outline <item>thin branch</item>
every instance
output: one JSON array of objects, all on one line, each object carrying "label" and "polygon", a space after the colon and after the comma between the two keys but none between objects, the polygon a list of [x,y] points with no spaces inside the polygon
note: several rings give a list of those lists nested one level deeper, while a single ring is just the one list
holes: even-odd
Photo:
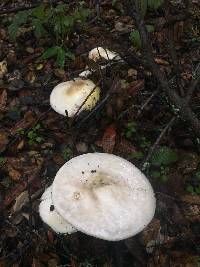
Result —
[{"label": "thin branch", "polygon": [[176,119],[176,116],[173,116],[172,118],[167,124],[161,132],[160,134],[151,148],[148,153],[146,157],[142,163],[141,166],[141,168],[143,171],[146,170],[149,165],[149,162],[155,150],[159,144],[161,140],[171,126],[172,126]]},{"label": "thin branch", "polygon": [[190,88],[189,86],[188,93],[186,95],[186,102],[189,103],[193,95],[195,90],[196,90],[197,86],[200,82],[200,63],[199,63],[196,68],[193,75],[194,78],[192,82],[191,83]]},{"label": "thin branch", "polygon": [[149,40],[147,30],[144,22],[140,17],[140,12],[138,6],[138,1],[130,1],[132,2],[133,10],[133,15],[135,19],[140,34],[143,47],[146,63],[149,67],[159,83],[163,91],[164,91],[170,102],[174,108],[174,112],[178,110],[179,113],[181,118],[191,125],[195,133],[199,138],[200,134],[200,122],[196,115],[195,114],[191,109],[184,98],[181,98],[175,91],[171,89],[168,83],[166,76],[160,69],[156,63],[154,61],[154,57],[153,57],[151,44]]}]

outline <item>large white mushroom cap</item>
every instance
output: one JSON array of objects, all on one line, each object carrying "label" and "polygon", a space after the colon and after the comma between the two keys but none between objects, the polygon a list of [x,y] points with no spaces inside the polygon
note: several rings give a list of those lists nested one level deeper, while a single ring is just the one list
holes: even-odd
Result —
[{"label": "large white mushroom cap", "polygon": [[103,153],[89,153],[74,158],[64,164],[58,172],[52,186],[52,196],[54,205],[59,214],[68,221],[78,230],[89,235],[103,239],[113,241],[125,239],[136,234],[145,228],[154,216],[155,208],[155,199],[153,190],[147,178],[131,163],[115,155]]},{"label": "large white mushroom cap", "polygon": [[[95,85],[91,80],[85,80],[80,78],[76,78],[76,79],[58,84],[52,91],[50,97],[50,103],[52,108],[57,112],[62,115],[66,116],[66,110],[69,117],[73,117],[78,111],[80,107],[81,108],[79,112],[83,110],[91,110],[96,104],[99,99],[100,95],[100,88],[96,86]],[[87,100],[85,103],[84,102],[87,98]],[[81,106],[84,103],[84,105],[82,107]]]},{"label": "large white mushroom cap", "polygon": [[60,233],[66,234],[66,233],[70,234],[77,231],[75,228],[62,217],[59,214],[55,209],[55,208],[52,201],[52,186],[51,186],[46,189],[41,198],[41,202],[39,206],[39,213],[43,221],[52,228],[55,232]]}]

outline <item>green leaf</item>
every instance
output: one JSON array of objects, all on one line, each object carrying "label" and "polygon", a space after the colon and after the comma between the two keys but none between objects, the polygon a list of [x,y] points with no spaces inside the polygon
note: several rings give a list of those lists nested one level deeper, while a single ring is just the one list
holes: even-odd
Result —
[{"label": "green leaf", "polygon": [[161,175],[159,171],[154,171],[150,174],[155,178],[159,178]]},{"label": "green leaf", "polygon": [[192,194],[194,193],[194,189],[193,186],[189,185],[186,187],[186,191],[189,193],[193,193]]},{"label": "green leaf", "polygon": [[65,13],[69,8],[70,7],[66,4],[60,4],[56,6],[55,11],[55,12],[60,13]]},{"label": "green leaf", "polygon": [[0,166],[4,164],[6,160],[4,157],[0,157]]},{"label": "green leaf", "polygon": [[146,16],[147,8],[147,2],[149,1],[145,0],[142,0],[138,1],[139,6],[142,19],[143,17],[144,19],[145,14]]},{"label": "green leaf", "polygon": [[36,137],[35,141],[36,139],[36,142],[41,143],[44,139],[41,137]]},{"label": "green leaf", "polygon": [[200,170],[198,170],[195,174],[195,175],[199,181],[200,179]]},{"label": "green leaf", "polygon": [[17,24],[19,26],[26,23],[28,18],[31,13],[31,10],[27,11],[19,11],[15,16],[13,23]]},{"label": "green leaf", "polygon": [[[136,46],[139,50],[142,46],[142,44],[139,31],[138,30],[134,30],[133,33],[132,31],[129,37],[131,41],[132,43],[133,41],[134,46]],[[155,29],[153,25],[147,25],[146,27],[148,32],[150,33],[155,31]]]},{"label": "green leaf", "polygon": [[136,152],[132,152],[130,156],[132,157],[130,158],[139,159],[143,158],[144,155],[143,154],[141,151],[134,151]]},{"label": "green leaf", "polygon": [[75,60],[75,56],[74,53],[73,53],[68,50],[69,51],[65,52],[66,57],[72,60]]},{"label": "green leaf", "polygon": [[112,0],[112,6],[115,6],[117,2],[117,0]]},{"label": "green leaf", "polygon": [[62,22],[64,26],[68,27],[72,27],[74,23],[74,20],[72,16],[65,16],[64,18],[63,16]]},{"label": "green leaf", "polygon": [[155,27],[152,25],[147,25],[146,28],[147,26],[147,30],[150,34],[151,33],[155,31]]},{"label": "green leaf", "polygon": [[45,29],[42,24],[42,23],[39,19],[35,19],[32,21],[32,25],[35,27],[34,32],[35,37],[38,39],[46,35],[47,35],[47,33]]},{"label": "green leaf", "polygon": [[49,48],[42,54],[41,59],[47,59],[57,55],[58,51],[58,46],[54,46]]},{"label": "green leaf", "polygon": [[9,37],[12,42],[15,42],[16,40],[18,29],[18,28],[17,24],[13,24],[15,23],[11,24],[8,28],[8,31]]},{"label": "green leaf", "polygon": [[127,139],[131,138],[132,134],[132,133],[129,129],[125,134],[125,135]]},{"label": "green leaf", "polygon": [[57,51],[57,56],[56,63],[59,67],[63,69],[65,64],[65,50],[61,47],[59,47]]},{"label": "green leaf", "polygon": [[133,41],[134,46],[138,47],[136,48],[141,48],[142,45],[140,35],[138,30],[133,30],[135,31],[131,32],[130,37],[129,37],[131,41],[132,43]]},{"label": "green leaf", "polygon": [[154,11],[155,10],[156,10],[165,2],[162,0],[148,0],[148,8]]},{"label": "green leaf", "polygon": [[45,6],[46,5],[42,4],[37,7],[33,9],[32,14],[34,16],[42,21],[45,19]]},{"label": "green leaf", "polygon": [[155,151],[152,156],[151,160],[151,164],[156,166],[167,165],[168,165],[177,161],[178,159],[177,153],[173,150],[167,147],[161,147],[156,150]]}]

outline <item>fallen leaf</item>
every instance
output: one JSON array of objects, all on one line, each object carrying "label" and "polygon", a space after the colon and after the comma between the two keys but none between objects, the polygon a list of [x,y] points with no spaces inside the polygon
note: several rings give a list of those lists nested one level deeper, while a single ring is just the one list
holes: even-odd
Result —
[{"label": "fallen leaf", "polygon": [[137,70],[135,69],[130,68],[129,70],[128,68],[128,77],[131,77],[136,78],[137,76]]},{"label": "fallen leaf", "polygon": [[0,131],[0,153],[4,151],[6,148],[6,146],[8,143],[9,142],[7,133],[3,132],[5,131]]},{"label": "fallen leaf", "polygon": [[154,59],[157,64],[162,65],[169,65],[169,62],[163,59],[159,58],[156,58]]},{"label": "fallen leaf", "polygon": [[20,172],[14,169],[10,169],[12,170],[9,170],[9,177],[14,181],[19,181],[22,176]]},{"label": "fallen leaf", "polygon": [[22,207],[27,203],[29,198],[28,191],[26,191],[28,190],[24,191],[16,198],[15,203],[13,207],[13,212],[15,213],[21,210]]},{"label": "fallen leaf", "polygon": [[138,151],[131,142],[130,142],[125,139],[121,139],[121,141],[117,144],[116,149],[120,155],[121,154],[122,156],[129,155],[130,155],[135,152],[139,152]]},{"label": "fallen leaf", "polygon": [[31,126],[32,125],[33,125],[36,120],[36,118],[32,112],[31,111],[27,111],[29,112],[25,113],[24,118],[18,122],[10,129],[10,133],[13,135],[17,134],[18,133],[20,132],[18,131],[24,130]]},{"label": "fallen leaf", "polygon": [[132,82],[126,87],[125,91],[126,90],[129,94],[135,94],[139,92],[137,91],[140,91],[144,86],[144,80],[137,80]]},{"label": "fallen leaf", "polygon": [[6,110],[7,97],[7,93],[6,90],[2,90],[4,91],[0,94],[0,110],[1,112],[5,112]]},{"label": "fallen leaf", "polygon": [[0,79],[2,79],[7,72],[7,64],[6,60],[4,60],[0,62]]},{"label": "fallen leaf", "polygon": [[107,128],[104,133],[103,137],[101,141],[103,150],[104,150],[104,152],[108,153],[112,153],[115,145],[116,137],[116,123],[115,125],[114,123],[107,127]]},{"label": "fallen leaf", "polygon": [[4,204],[6,207],[10,205],[16,198],[18,196],[26,189],[28,184],[29,184],[29,185],[33,183],[33,182],[38,176],[41,169],[41,165],[35,172],[35,173],[29,176],[28,177],[27,181],[23,181],[19,184],[16,185],[5,198],[4,200]]}]

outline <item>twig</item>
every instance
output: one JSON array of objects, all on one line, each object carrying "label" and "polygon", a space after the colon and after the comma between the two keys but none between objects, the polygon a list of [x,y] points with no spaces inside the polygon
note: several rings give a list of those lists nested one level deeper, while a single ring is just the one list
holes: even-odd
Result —
[{"label": "twig", "polygon": [[140,35],[143,47],[145,59],[146,59],[146,63],[150,68],[153,74],[157,79],[162,89],[165,93],[169,100],[171,104],[175,107],[174,112],[178,110],[179,113],[182,119],[189,123],[198,137],[200,136],[200,122],[196,115],[195,114],[191,109],[184,98],[181,98],[175,91],[171,89],[168,83],[166,76],[160,69],[156,63],[154,61],[151,45],[148,36],[147,30],[143,20],[140,17],[140,13],[138,5],[138,1],[139,0],[135,1],[132,0],[133,11],[133,15],[135,19]]},{"label": "twig", "polygon": [[0,11],[0,15],[3,15],[12,13],[16,13],[16,12],[28,10],[34,8],[38,6],[38,4],[32,4],[34,5],[19,7],[13,8],[6,10],[4,10]]},{"label": "twig", "polygon": [[77,115],[88,99],[92,94],[98,86],[100,84],[101,80],[101,78],[92,90],[85,99],[80,106],[76,112],[74,116],[74,120],[75,119]]},{"label": "twig", "polygon": [[29,224],[31,228],[32,231],[33,222],[32,218],[33,220],[32,214],[33,216],[32,201],[31,197],[30,184],[27,176],[25,176],[25,178],[27,185],[28,198],[29,210]]},{"label": "twig", "polygon": [[153,154],[153,153],[157,147],[160,142],[162,138],[170,127],[172,126],[176,119],[176,116],[174,116],[167,124],[162,131],[149,151],[146,157],[142,163],[141,166],[141,168],[143,171],[146,170],[149,165],[149,161],[151,158]]},{"label": "twig", "polygon": [[[181,97],[184,97],[184,92],[181,79],[180,71],[180,67],[178,59],[174,42],[174,25],[172,24],[170,24],[168,30],[168,34],[169,44],[170,52],[173,64],[173,68],[176,76],[176,85],[179,90]],[[166,5],[167,13],[166,17],[168,21],[170,9],[168,1],[166,1]]]},{"label": "twig", "polygon": [[200,84],[200,63],[199,63],[196,68],[193,75],[194,79],[193,80],[191,83],[190,88],[189,86],[188,93],[186,95],[186,102],[189,103],[193,95],[194,91],[195,91],[198,84],[199,82]]},{"label": "twig", "polygon": [[145,108],[153,98],[154,96],[158,94],[159,91],[157,90],[153,92],[150,96],[143,104],[138,111],[137,116],[138,117],[139,117]]}]

